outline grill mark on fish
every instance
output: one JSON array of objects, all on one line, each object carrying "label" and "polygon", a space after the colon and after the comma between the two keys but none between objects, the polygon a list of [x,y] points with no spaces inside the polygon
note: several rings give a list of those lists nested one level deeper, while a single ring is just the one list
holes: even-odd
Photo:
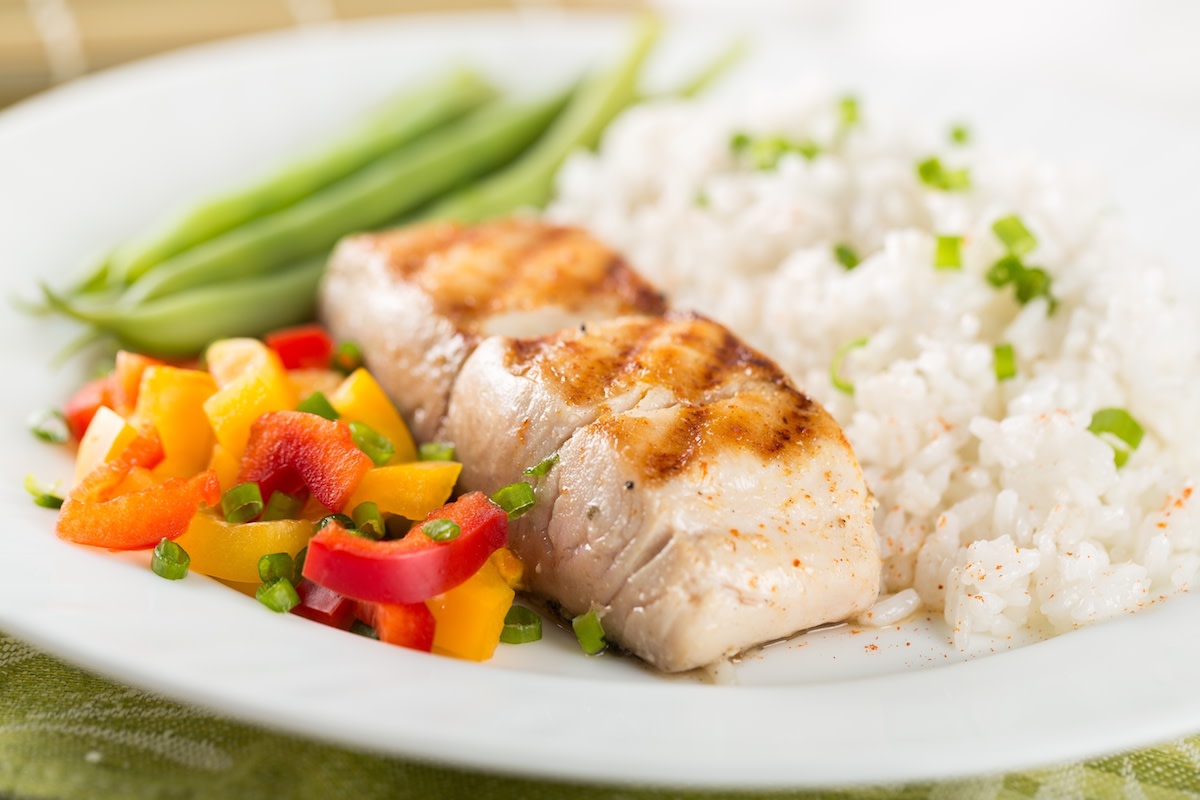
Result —
[{"label": "grill mark on fish", "polygon": [[[641,464],[641,477],[653,483],[665,481],[688,469],[697,458],[728,446],[754,451],[764,460],[778,457],[790,448],[803,448],[809,438],[825,435],[828,425],[813,424],[823,416],[810,397],[794,389],[775,365],[722,328],[695,314],[668,314],[663,317],[623,321],[622,326],[604,325],[602,336],[574,330],[511,343],[506,366],[514,372],[546,381],[563,401],[575,407],[601,406],[605,401],[643,386],[666,388],[678,405],[664,429],[639,413],[599,414],[596,423],[632,463]],[[795,394],[795,402],[778,417],[758,413],[756,394],[764,390]]]}]

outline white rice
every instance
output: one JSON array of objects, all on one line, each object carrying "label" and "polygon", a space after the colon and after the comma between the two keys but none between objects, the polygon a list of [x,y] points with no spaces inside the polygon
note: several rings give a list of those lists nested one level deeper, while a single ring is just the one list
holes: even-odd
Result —
[{"label": "white rice", "polygon": [[[842,423],[879,503],[876,522],[884,555],[885,596],[865,621],[886,625],[919,608],[943,612],[959,647],[1020,633],[1052,634],[1129,612],[1189,588],[1200,570],[1200,512],[1191,492],[1200,473],[1200,347],[1195,311],[1176,302],[1167,273],[1124,239],[1106,198],[1089,179],[1052,165],[952,144],[943,130],[922,136],[890,123],[864,103],[861,122],[842,135],[835,93],[795,92],[736,102],[665,102],[637,108],[617,121],[597,154],[576,156],[562,171],[551,217],[583,224],[625,255],[679,307],[698,309],[730,326],[769,355]],[[1050,314],[1045,298],[1019,305],[1010,287],[995,289],[984,274],[1005,252],[991,224],[1016,213],[1039,242],[1025,262],[1048,271],[1057,305]],[[826,148],[818,157],[785,156],[774,170],[754,170],[738,159],[729,143],[738,131],[814,140]],[[1087,429],[1094,411],[1108,406],[1126,409],[1146,431],[1145,439],[1118,470],[1112,444]],[[915,164],[934,153],[947,165],[969,169],[971,189],[952,193],[928,189],[917,177]],[[963,235],[963,268],[955,271],[932,266],[937,234]],[[855,386],[851,395],[834,387],[830,368],[839,347],[862,336],[868,343],[846,353],[841,375]],[[1017,377],[997,381],[992,348],[1010,342],[1017,356]],[[863,261],[850,271],[832,253],[841,242],[851,245]]]}]

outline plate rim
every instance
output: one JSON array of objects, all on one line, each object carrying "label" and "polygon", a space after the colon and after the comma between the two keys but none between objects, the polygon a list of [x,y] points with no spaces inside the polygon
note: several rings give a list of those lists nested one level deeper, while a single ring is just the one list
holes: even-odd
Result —
[{"label": "plate rim", "polygon": [[[889,753],[884,771],[861,773],[862,781],[846,773],[851,761],[806,762],[784,771],[737,774],[736,766],[718,760],[696,766],[691,755],[674,754],[674,767],[665,771],[659,753],[626,763],[629,774],[616,781],[602,763],[551,764],[512,760],[512,746],[482,747],[465,756],[444,748],[456,739],[448,729],[426,744],[410,735],[403,749],[381,748],[364,734],[344,728],[331,737],[314,736],[299,716],[263,721],[276,707],[253,697],[266,686],[254,680],[231,697],[206,685],[196,692],[190,672],[184,680],[153,670],[133,670],[114,650],[72,641],[70,624],[50,619],[49,612],[16,614],[0,602],[0,618],[5,630],[71,663],[252,724],[397,757],[426,760],[464,768],[480,768],[523,777],[644,785],[739,789],[775,789],[972,777],[994,772],[1037,767],[1069,759],[1100,756],[1133,746],[1128,735],[1101,729],[1069,743],[1026,742],[1022,748],[934,766],[916,759],[917,750],[900,747]],[[913,691],[947,691],[980,678],[990,680],[1010,665],[1042,664],[1046,653],[1065,649],[1099,655],[1112,631],[1133,632],[1152,655],[1184,659],[1200,658],[1200,644],[1155,645],[1141,620],[1166,620],[1149,627],[1168,627],[1200,617],[1200,597],[1179,597],[1134,618],[1102,623],[1035,646],[983,659],[896,676],[857,678],[835,686],[765,687],[696,686],[666,682],[648,686],[618,681],[602,685],[594,706],[637,710],[654,694],[671,695],[670,710],[683,713],[699,699],[716,700],[724,722],[749,726],[784,700],[793,705],[819,702],[817,695],[829,693],[843,699],[861,691],[881,702],[891,684]],[[70,112],[74,104],[116,90],[148,73],[186,69],[215,58],[247,58],[261,47],[292,49],[312,31],[288,30],[248,35],[188,48],[96,73],[78,82],[37,95],[0,114],[0,139],[42,118]],[[383,25],[409,33],[425,26],[513,24],[514,13],[489,11],[420,14],[340,23],[320,31],[321,36],[345,42]],[[1171,715],[1163,711],[1153,725],[1130,710],[1126,722],[1142,725],[1138,732],[1142,744],[1194,732],[1194,720],[1200,720],[1200,699],[1180,698]],[[560,697],[572,694],[582,677],[524,674],[501,669],[487,671],[493,687],[522,692],[538,681],[550,685]],[[240,613],[239,600],[213,582],[195,582],[200,588],[167,602],[173,610],[195,612],[198,603],[215,602],[223,612]],[[348,647],[367,665],[394,664],[422,675],[428,666],[425,655],[402,652],[379,654],[356,642]],[[138,630],[105,630],[128,648],[145,648],[150,644]],[[285,641],[319,642],[335,632],[295,627]],[[469,684],[478,667],[452,662],[440,670]],[[139,596],[154,578],[144,571],[131,577],[129,596]],[[52,547],[69,561],[95,555],[60,543]],[[541,23],[569,30],[583,23],[579,17],[557,17]],[[1125,678],[1162,677],[1161,672],[1126,666]],[[281,621],[262,616],[250,628],[259,632]],[[762,768],[761,755],[777,757],[787,750],[761,747],[755,763]],[[1072,685],[1051,681],[1047,685],[1070,699]],[[478,703],[489,702],[481,687],[470,687],[470,696]],[[421,700],[410,691],[389,695],[398,702]],[[626,15],[588,14],[586,19],[625,20]],[[1073,695],[1083,701],[1097,697],[1085,685]],[[36,592],[55,611],[63,601]],[[738,708],[729,701],[747,696],[753,707]],[[969,712],[986,717],[986,708],[967,702]],[[730,744],[715,731],[704,743]],[[25,499],[0,494],[0,506]],[[863,734],[863,739],[883,747],[888,741]],[[604,731],[616,737],[621,731],[607,722]],[[918,712],[920,706],[900,704],[906,712]],[[845,723],[870,721],[861,714]],[[602,753],[610,758],[623,752],[619,749]],[[486,722],[484,730],[495,731],[495,722]],[[568,724],[561,712],[553,721]],[[901,722],[885,715],[886,724]]]}]

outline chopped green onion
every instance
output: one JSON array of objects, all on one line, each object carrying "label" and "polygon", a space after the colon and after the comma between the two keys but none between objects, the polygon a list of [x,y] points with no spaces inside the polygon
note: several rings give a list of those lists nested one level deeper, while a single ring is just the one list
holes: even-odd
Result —
[{"label": "chopped green onion", "polygon": [[992,230],[1004,246],[1008,253],[1019,258],[1023,257],[1033,251],[1037,245],[1037,239],[1028,229],[1017,215],[1012,215],[995,220],[992,225]]},{"label": "chopped green onion", "polygon": [[855,96],[848,95],[843,97],[839,101],[839,107],[840,123],[843,130],[849,129],[855,125],[860,121],[860,112],[858,100]]},{"label": "chopped green onion", "polygon": [[732,151],[755,169],[762,171],[774,169],[786,154],[795,153],[810,161],[821,153],[821,147],[811,140],[790,140],[785,137],[777,135],[752,136],[745,133],[737,133],[731,139],[730,146]]},{"label": "chopped green onion", "polygon": [[302,412],[311,413],[329,420],[335,420],[339,418],[340,414],[332,405],[324,393],[317,391],[309,395],[296,406],[296,410]]},{"label": "chopped green onion", "polygon": [[294,559],[293,583],[298,583],[301,579],[303,575],[303,570],[307,555],[307,546],[304,546],[297,554]]},{"label": "chopped green onion", "polygon": [[41,441],[57,444],[65,443],[70,438],[70,432],[64,414],[56,409],[44,409],[32,413],[26,422],[30,430]]},{"label": "chopped green onion", "polygon": [[395,452],[394,444],[386,437],[362,422],[350,422],[349,426],[352,440],[357,447],[369,457],[376,466],[383,466],[391,459]]},{"label": "chopped green onion", "polygon": [[572,618],[572,628],[581,647],[587,655],[596,655],[600,653],[606,648],[607,644],[602,624],[598,614],[593,607],[587,612]]},{"label": "chopped green onion", "polygon": [[532,610],[524,606],[513,604],[506,615],[500,635],[500,642],[511,644],[521,644],[540,640],[542,636],[542,621],[540,616]]},{"label": "chopped green onion", "polygon": [[854,384],[842,377],[841,371],[844,360],[850,351],[866,346],[869,340],[867,336],[863,336],[850,341],[840,346],[834,355],[830,373],[832,385],[837,389],[847,394],[853,394],[855,390]]},{"label": "chopped green onion", "polygon": [[277,613],[286,613],[299,604],[300,599],[292,582],[286,578],[281,578],[271,582],[260,585],[255,594],[256,599],[268,608]]},{"label": "chopped green onion", "polygon": [[331,364],[332,368],[347,375],[364,365],[362,349],[354,342],[347,341],[337,344],[331,357]]},{"label": "chopped green onion", "polygon": [[262,513],[264,506],[259,485],[253,482],[245,482],[232,487],[224,493],[221,499],[221,506],[223,514],[226,520],[232,523],[240,523],[247,522],[256,518]]},{"label": "chopped green onion", "polygon": [[151,568],[154,573],[168,580],[179,580],[184,578],[188,573],[191,558],[181,545],[164,537],[153,549],[151,559]]},{"label": "chopped green onion", "polygon": [[266,503],[260,517],[261,521],[271,521],[295,518],[303,508],[304,502],[301,498],[290,495],[280,491],[274,491]]},{"label": "chopped green onion", "polygon": [[811,140],[804,140],[790,143],[790,149],[803,157],[806,161],[810,161],[817,157],[821,152],[820,146],[815,142]]},{"label": "chopped green onion", "polygon": [[1019,258],[1010,255],[1001,258],[992,265],[986,274],[985,278],[990,285],[999,288],[1015,281],[1017,277],[1025,268]]},{"label": "chopped green onion", "polygon": [[419,460],[424,461],[454,461],[456,457],[456,453],[455,444],[448,442],[444,442],[437,441],[422,443],[419,447]]},{"label": "chopped green onion", "polygon": [[969,143],[971,138],[969,129],[965,125],[957,124],[950,127],[949,136],[951,142],[957,145],[965,145]]},{"label": "chopped green onion", "polygon": [[1087,429],[1094,434],[1104,439],[1113,447],[1115,464],[1118,468],[1124,465],[1133,451],[1139,446],[1144,436],[1144,429],[1124,408],[1109,407],[1096,410]]},{"label": "chopped green onion", "polygon": [[1054,302],[1050,294],[1050,288],[1051,280],[1049,276],[1043,269],[1036,267],[1027,267],[1017,275],[1015,282],[1015,291],[1018,301],[1023,305],[1038,297],[1048,297],[1053,305]]},{"label": "chopped green onion", "polygon": [[295,576],[294,560],[287,552],[278,552],[261,556],[258,561],[257,568],[260,581],[264,583],[270,583],[282,578],[291,579]]},{"label": "chopped green onion", "polygon": [[916,168],[919,179],[928,187],[943,191],[962,191],[970,188],[970,177],[967,168],[951,169],[945,168],[937,157],[930,157],[918,163]]},{"label": "chopped green onion", "polygon": [[349,628],[349,632],[358,635],[373,639],[379,639],[378,634],[375,629],[361,620],[355,619]]},{"label": "chopped green onion", "polygon": [[988,283],[997,288],[1001,288],[1009,284],[1013,284],[1017,301],[1023,306],[1038,297],[1046,297],[1048,305],[1047,313],[1051,314],[1056,310],[1058,302],[1051,293],[1051,278],[1046,271],[1038,267],[1027,267],[1016,255],[1007,255],[994,263],[985,276]]},{"label": "chopped green onion", "polygon": [[354,528],[354,522],[352,518],[347,515],[340,513],[331,513],[320,518],[316,523],[314,527],[314,532],[319,531],[330,524],[335,522],[345,529],[350,530]]},{"label": "chopped green onion", "polygon": [[532,466],[525,469],[524,474],[534,477],[542,477],[549,473],[552,468],[559,462],[559,455],[554,453]]},{"label": "chopped green onion", "polygon": [[384,538],[386,531],[386,523],[376,503],[372,501],[365,501],[355,506],[352,512],[352,518],[355,532],[367,538],[378,540]]},{"label": "chopped green onion", "polygon": [[514,519],[526,513],[535,503],[535,496],[532,486],[525,482],[517,482],[500,488],[490,496],[494,502],[506,511],[510,519]]},{"label": "chopped green onion", "polygon": [[424,535],[433,540],[439,542],[445,542],[450,541],[458,537],[461,533],[461,528],[457,523],[450,519],[446,518],[435,518],[424,523],[421,527],[421,531]]},{"label": "chopped green onion", "polygon": [[937,235],[936,240],[936,246],[934,258],[934,267],[940,269],[961,269],[962,263],[961,248],[963,237],[951,235]]},{"label": "chopped green onion", "polygon": [[1009,343],[1001,343],[994,346],[993,351],[993,360],[995,376],[997,381],[1003,381],[1015,377],[1017,373],[1014,347]]},{"label": "chopped green onion", "polygon": [[36,477],[31,474],[26,474],[24,481],[24,488],[32,497],[35,504],[43,508],[54,509],[60,509],[65,499],[57,493],[57,487],[47,488],[42,486]]},{"label": "chopped green onion", "polygon": [[847,270],[852,270],[861,263],[861,259],[855,250],[848,245],[843,243],[839,243],[833,247],[833,253],[836,260]]}]

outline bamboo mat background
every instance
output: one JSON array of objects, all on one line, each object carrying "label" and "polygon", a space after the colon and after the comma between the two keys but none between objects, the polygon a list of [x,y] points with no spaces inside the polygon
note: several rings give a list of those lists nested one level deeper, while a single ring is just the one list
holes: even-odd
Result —
[{"label": "bamboo mat background", "polygon": [[643,4],[633,0],[0,0],[0,108],[85,73],[185,46],[242,34],[342,20],[412,12],[455,11],[502,8],[523,9],[545,7],[587,10],[626,10]]}]

